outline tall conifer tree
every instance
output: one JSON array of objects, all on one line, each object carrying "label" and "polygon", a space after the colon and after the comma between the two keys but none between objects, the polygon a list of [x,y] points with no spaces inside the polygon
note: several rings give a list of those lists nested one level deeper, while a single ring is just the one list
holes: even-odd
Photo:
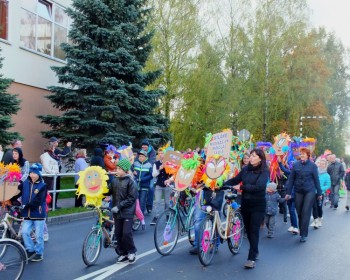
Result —
[{"label": "tall conifer tree", "polygon": [[158,105],[158,99],[164,92],[160,90],[147,90],[147,86],[153,83],[160,73],[159,71],[145,72],[144,67],[151,49],[150,42],[153,34],[145,31],[150,11],[146,0],[73,0],[70,8],[66,11],[73,21],[72,27],[69,33],[70,44],[63,44],[62,47],[66,54],[67,64],[62,67],[51,67],[56,73],[62,86],[52,86],[48,88],[52,93],[48,97],[55,107],[63,112],[60,116],[47,115],[38,117],[53,129],[42,134],[46,137],[55,136],[78,143],[87,147],[92,147],[101,141],[116,144],[125,144],[129,141],[133,141],[136,145],[145,137],[153,139],[153,143],[157,144],[163,136],[168,123],[167,119],[153,112]]},{"label": "tall conifer tree", "polygon": [[[0,144],[5,145],[9,144],[12,140],[16,138],[20,138],[20,135],[16,132],[12,132],[6,131],[10,128],[14,126],[11,120],[11,116],[16,114],[20,108],[20,100],[14,95],[7,93],[8,88],[12,82],[12,79],[4,78],[2,74],[0,74]],[[2,65],[3,58],[0,57],[0,69],[2,69],[3,63]],[[0,51],[1,53],[1,48]]]}]

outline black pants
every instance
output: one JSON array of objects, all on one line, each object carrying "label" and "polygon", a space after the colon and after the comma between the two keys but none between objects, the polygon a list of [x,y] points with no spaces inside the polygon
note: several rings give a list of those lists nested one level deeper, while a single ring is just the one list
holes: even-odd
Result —
[{"label": "black pants", "polygon": [[318,200],[316,194],[315,199],[313,206],[313,217],[314,219],[318,218],[322,218],[323,214],[323,209],[322,207],[324,199],[324,195],[322,195],[322,200]]},{"label": "black pants", "polygon": [[265,210],[246,208],[242,208],[242,214],[245,227],[248,239],[250,245],[248,257],[248,260],[252,260],[255,261],[257,256],[259,253],[258,244],[259,246],[259,236],[260,226],[264,219],[265,211]]},{"label": "black pants", "polygon": [[[287,203],[285,200],[283,203],[279,202],[279,206],[280,212],[281,213],[284,215],[284,221],[287,222],[287,216],[288,212]],[[284,186],[281,188],[279,188],[277,189],[279,194],[281,197],[282,198],[284,198],[286,195],[286,190]]]},{"label": "black pants", "polygon": [[133,218],[127,219],[121,219],[116,217],[116,214],[113,214],[114,219],[115,223],[115,233],[118,246],[118,252],[122,255],[127,255],[132,253],[136,253],[137,250],[134,243],[132,231]]},{"label": "black pants", "polygon": [[[79,207],[83,206],[83,202],[82,204],[83,199],[83,195],[75,195],[75,207]],[[76,190],[78,187],[78,185],[75,185]]]},{"label": "black pants", "polygon": [[308,237],[308,230],[310,221],[311,213],[315,199],[315,193],[313,192],[301,193],[296,192],[295,195],[295,204],[299,222],[300,236]]}]

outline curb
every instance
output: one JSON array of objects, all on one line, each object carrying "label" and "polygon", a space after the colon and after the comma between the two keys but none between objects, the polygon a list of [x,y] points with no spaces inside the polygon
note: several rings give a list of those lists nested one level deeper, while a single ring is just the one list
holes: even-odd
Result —
[{"label": "curb", "polygon": [[51,224],[57,224],[66,223],[83,219],[87,219],[95,216],[96,215],[94,211],[86,211],[88,212],[77,213],[64,215],[52,217],[48,217],[47,220],[47,224],[53,225]]}]

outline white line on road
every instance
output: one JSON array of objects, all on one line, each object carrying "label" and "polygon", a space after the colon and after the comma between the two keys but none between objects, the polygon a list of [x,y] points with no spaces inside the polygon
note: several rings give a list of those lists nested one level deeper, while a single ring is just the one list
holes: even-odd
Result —
[{"label": "white line on road", "polygon": [[[124,263],[122,264],[115,264],[101,269],[85,275],[75,279],[73,280],[87,280],[98,275],[100,275],[97,277],[93,279],[95,280],[102,280],[106,278],[116,272],[129,265],[128,263]],[[156,249],[152,249],[137,256],[137,259],[140,259],[156,252],[158,251]],[[180,243],[186,240],[189,240],[187,236],[180,239],[179,239],[177,243]]]}]

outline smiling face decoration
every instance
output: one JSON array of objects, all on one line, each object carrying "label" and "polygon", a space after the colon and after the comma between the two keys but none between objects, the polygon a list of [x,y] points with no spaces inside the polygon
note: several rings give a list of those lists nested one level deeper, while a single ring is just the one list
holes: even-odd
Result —
[{"label": "smiling face decoration", "polygon": [[173,151],[167,151],[164,156],[164,165],[165,171],[166,173],[171,175],[176,174],[180,167],[182,158],[183,158],[181,153]]},{"label": "smiling face decoration", "polygon": [[175,186],[178,191],[182,191],[192,184],[192,181],[196,172],[196,170],[194,169],[189,170],[183,169],[185,168],[181,166],[176,175],[175,180]]},{"label": "smiling face decoration", "polygon": [[209,158],[208,157],[205,167],[205,172],[203,175],[202,179],[206,186],[213,190],[221,187],[226,179],[230,171],[230,165],[229,165],[224,157],[219,155],[215,155]]},{"label": "smiling face decoration", "polygon": [[77,181],[78,187],[76,194],[81,196],[82,194],[86,196],[86,201],[85,205],[93,205],[97,207],[101,206],[102,202],[102,198],[104,197],[103,193],[108,193],[107,184],[108,177],[105,170],[98,166],[91,166],[82,171],[79,172],[79,180]]},{"label": "smiling face decoration", "polygon": [[287,153],[288,152],[289,144],[291,140],[289,135],[285,133],[282,133],[273,138],[275,142],[274,141],[273,147],[277,156],[281,156]]}]

